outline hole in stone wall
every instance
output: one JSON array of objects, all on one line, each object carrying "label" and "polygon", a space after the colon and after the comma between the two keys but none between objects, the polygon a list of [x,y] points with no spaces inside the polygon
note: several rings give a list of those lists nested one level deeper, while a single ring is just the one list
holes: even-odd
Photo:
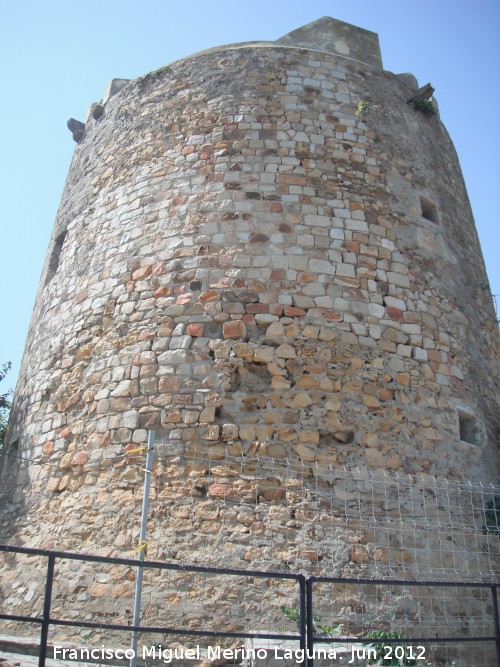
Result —
[{"label": "hole in stone wall", "polygon": [[19,456],[19,440],[11,442],[9,446],[6,454],[8,459],[7,464],[7,469],[9,470],[13,468],[16,464]]},{"label": "hole in stone wall", "polygon": [[45,286],[49,283],[55,275],[59,266],[60,256],[66,235],[66,230],[56,237],[51,253],[49,261],[49,264],[45,281]]},{"label": "hole in stone wall", "polygon": [[333,446],[341,444],[351,444],[354,440],[354,432],[350,430],[339,430],[334,432],[320,433],[319,446],[322,447],[329,446]]},{"label": "hole in stone wall", "polygon": [[422,217],[431,221],[438,224],[439,219],[437,206],[430,200],[422,196],[419,197],[420,202],[421,212]]},{"label": "hole in stone wall", "polygon": [[267,364],[261,364],[252,362],[236,368],[233,378],[232,387],[232,391],[241,391],[252,394],[262,394],[268,392],[271,384],[271,375],[267,368]]},{"label": "hole in stone wall", "polygon": [[243,412],[253,412],[265,408],[267,404],[267,396],[271,386],[271,375],[267,368],[267,364],[262,364],[254,362],[247,362],[242,365],[234,368],[231,374],[229,388],[223,402],[223,415],[226,420],[237,421]]},{"label": "hole in stone wall", "polygon": [[477,422],[473,414],[461,411],[458,411],[460,441],[461,440],[470,444],[479,445],[479,431],[477,426]]}]

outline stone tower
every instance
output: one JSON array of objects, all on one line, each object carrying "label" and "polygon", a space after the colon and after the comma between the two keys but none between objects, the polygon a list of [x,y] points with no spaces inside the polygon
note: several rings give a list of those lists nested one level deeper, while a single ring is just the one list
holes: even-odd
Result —
[{"label": "stone tower", "polygon": [[[359,478],[446,480],[447,484],[495,482],[498,400],[497,371],[498,332],[473,219],[455,151],[433,103],[419,94],[415,77],[383,71],[377,34],[325,17],[272,42],[253,42],[215,48],[181,60],[133,81],[115,80],[74,136],[77,144],[44,266],[14,404],[3,472],[3,538],[27,544],[124,555],[134,544],[142,485],[142,459],[125,452],[145,442],[148,428],[158,436],[152,557],[247,567],[320,567],[332,573],[353,562],[366,567],[378,561],[360,542],[356,558],[342,540],[308,540],[292,522],[308,522],[303,479],[313,478],[343,504],[354,498],[350,470]],[[301,476],[302,495],[278,472],[280,466]],[[401,557],[387,563],[392,574],[410,560]],[[321,552],[327,542],[331,560]]]}]

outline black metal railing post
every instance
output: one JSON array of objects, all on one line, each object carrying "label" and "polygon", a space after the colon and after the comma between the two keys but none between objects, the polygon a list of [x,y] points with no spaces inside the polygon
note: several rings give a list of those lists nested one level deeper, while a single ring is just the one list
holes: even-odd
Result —
[{"label": "black metal railing post", "polygon": [[497,667],[500,667],[500,627],[499,612],[497,592],[497,585],[492,585],[491,588],[492,597],[493,605],[494,626],[496,641]]},{"label": "black metal railing post", "polygon": [[298,575],[299,589],[299,597],[300,595],[299,604],[300,614],[299,621],[300,643],[300,648],[303,652],[304,658],[302,662],[303,667],[307,667],[307,599],[306,601],[307,590],[306,579],[304,575]]},{"label": "black metal railing post", "polygon": [[55,565],[55,556],[51,554],[48,556],[47,575],[45,586],[45,590],[43,612],[41,627],[40,639],[39,658],[38,667],[45,667],[47,649],[48,633],[50,621],[51,600],[52,592],[53,580]]},{"label": "black metal railing post", "polygon": [[307,667],[314,667],[314,630],[313,607],[313,591],[312,589],[315,578],[311,576],[306,579],[306,617],[307,657]]}]

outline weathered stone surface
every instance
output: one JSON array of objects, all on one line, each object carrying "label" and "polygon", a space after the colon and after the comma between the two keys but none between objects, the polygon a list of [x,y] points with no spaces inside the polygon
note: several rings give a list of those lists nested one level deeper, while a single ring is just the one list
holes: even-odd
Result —
[{"label": "weathered stone surface", "polygon": [[296,352],[293,346],[289,344],[285,343],[277,347],[276,353],[276,357],[284,359],[293,359],[297,357]]},{"label": "weathered stone surface", "polygon": [[75,453],[71,460],[71,464],[74,465],[82,465],[86,463],[87,463],[88,459],[89,458],[87,453],[82,451]]},{"label": "weathered stone surface", "polygon": [[246,337],[246,328],[244,323],[240,319],[235,321],[231,321],[223,323],[223,337],[226,339],[238,339]]},{"label": "weathered stone surface", "polygon": [[369,561],[370,557],[368,552],[366,548],[362,545],[354,545],[351,549],[350,560],[357,563],[364,563]]},{"label": "weathered stone surface", "polygon": [[[0,531],[30,547],[53,541],[59,547],[129,557],[134,546],[145,453],[132,451],[147,441],[147,429],[157,429],[157,455],[151,501],[151,555],[158,559],[219,565],[348,574],[377,573],[421,578],[425,567],[453,576],[491,570],[491,538],[476,521],[473,551],[453,527],[430,547],[436,527],[408,533],[400,518],[408,510],[410,492],[421,479],[447,478],[450,487],[468,475],[474,484],[495,482],[497,399],[495,369],[498,338],[483,268],[456,157],[442,124],[407,105],[408,87],[391,73],[363,66],[364,37],[351,26],[326,39],[325,22],[276,48],[271,44],[216,50],[175,62],[168,71],[150,73],[104,101],[105,112],[96,123],[90,119],[77,147],[43,273],[5,449],[16,453],[13,466],[2,456]],[[183,601],[203,599],[218,620],[234,597],[249,602],[245,592],[187,582],[180,597],[163,580],[151,595],[150,617],[169,600],[169,615]],[[92,603],[89,619],[103,608],[113,621],[117,599],[130,606],[130,573],[106,577],[85,572],[81,595]],[[289,601],[273,593],[273,604],[264,596],[255,600],[271,629],[283,622],[270,612]],[[18,607],[29,607],[27,574],[16,568]],[[422,197],[440,206],[438,223],[422,217]],[[434,486],[415,495],[423,502],[437,492]],[[366,98],[373,106],[360,115],[358,102]],[[464,414],[476,420],[469,434]],[[442,551],[449,544],[457,560]],[[389,486],[408,477],[412,483]]]}]

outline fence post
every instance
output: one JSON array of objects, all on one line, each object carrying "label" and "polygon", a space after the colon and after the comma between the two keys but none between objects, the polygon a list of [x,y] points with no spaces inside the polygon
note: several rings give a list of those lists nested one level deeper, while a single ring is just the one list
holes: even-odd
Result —
[{"label": "fence post", "polygon": [[304,658],[302,662],[303,667],[307,667],[307,612],[306,593],[307,595],[306,580],[304,575],[298,575],[300,590],[299,610],[300,610],[299,624],[300,638],[300,648],[303,652]]},{"label": "fence post", "polygon": [[40,643],[38,667],[45,667],[46,659],[48,634],[50,615],[53,578],[55,566],[55,556],[51,554],[48,558],[47,570],[44,601],[42,622],[41,626]]},{"label": "fence post", "polygon": [[500,667],[500,627],[499,612],[497,592],[497,586],[492,584],[491,588],[493,605],[494,623],[495,627],[496,647],[497,663],[497,667]]},{"label": "fence post", "polygon": [[[149,507],[149,496],[150,492],[152,468],[154,456],[155,438],[155,431],[148,431],[148,437],[146,463],[141,522],[140,537],[139,560],[140,562],[144,561],[146,549],[145,544],[147,528],[147,522]],[[140,626],[140,621],[143,574],[143,569],[140,565],[137,569],[135,594],[133,616],[133,626]],[[137,661],[138,631],[134,630],[132,633],[131,648],[133,656],[130,660],[130,667],[136,667]]]},{"label": "fence post", "polygon": [[306,620],[307,628],[306,632],[307,642],[307,667],[314,667],[314,631],[313,608],[313,601],[312,588],[315,578],[316,577],[311,576],[306,579]]}]

